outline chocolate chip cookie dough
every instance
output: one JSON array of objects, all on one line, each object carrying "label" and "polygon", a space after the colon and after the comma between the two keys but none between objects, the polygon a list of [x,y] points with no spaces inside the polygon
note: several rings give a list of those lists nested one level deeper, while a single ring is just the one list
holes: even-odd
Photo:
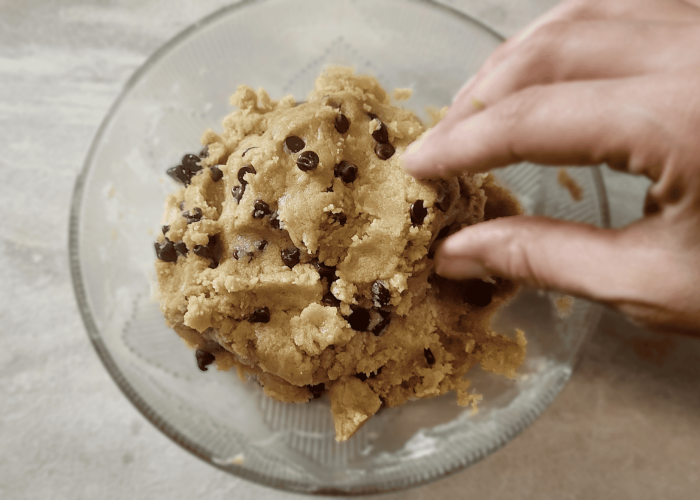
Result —
[{"label": "chocolate chip cookie dough", "polygon": [[167,173],[184,186],[167,199],[163,234],[155,245],[160,304],[167,322],[196,352],[196,361],[202,370],[215,361],[218,370],[236,368],[241,377],[256,378],[267,395],[280,401],[302,403],[328,392],[338,441],[346,440],[383,405],[393,407],[412,399],[437,396],[454,389],[460,405],[475,405],[481,396],[468,392],[467,371],[474,365],[511,378],[524,358],[526,341],[521,331],[513,339],[492,332],[488,322],[494,311],[515,293],[514,284],[500,279],[453,282],[434,274],[432,256],[437,242],[461,228],[487,219],[519,213],[518,203],[487,174],[469,174],[448,180],[418,181],[402,171],[398,157],[425,129],[413,113],[394,106],[374,77],[354,75],[349,68],[331,67],[319,78],[305,103],[296,103],[291,96],[274,102],[265,91],[240,86],[230,101],[240,109],[225,117],[222,134],[208,129],[201,138],[206,147],[199,156],[189,154]]}]

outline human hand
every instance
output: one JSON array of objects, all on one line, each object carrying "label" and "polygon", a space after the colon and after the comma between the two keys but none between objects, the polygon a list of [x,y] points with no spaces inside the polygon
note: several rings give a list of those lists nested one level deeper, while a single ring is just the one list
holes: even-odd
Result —
[{"label": "human hand", "polygon": [[549,165],[577,165],[607,163],[612,168],[649,177],[654,182],[647,194],[644,217],[625,228],[612,230],[538,217],[522,216],[498,219],[466,228],[446,239],[436,253],[437,273],[455,279],[482,277],[492,274],[602,302],[622,312],[635,322],[655,330],[700,335],[700,6],[679,0],[565,1],[498,49],[470,83],[461,90],[444,119],[401,157],[405,170],[418,178],[451,176],[463,171],[480,172],[526,160]]}]

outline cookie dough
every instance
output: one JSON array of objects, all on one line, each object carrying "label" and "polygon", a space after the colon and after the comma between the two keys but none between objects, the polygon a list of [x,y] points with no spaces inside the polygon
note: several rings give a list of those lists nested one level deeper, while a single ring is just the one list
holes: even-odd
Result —
[{"label": "cookie dough", "polygon": [[488,219],[520,213],[517,201],[488,174],[468,174],[448,180],[419,181],[404,173],[398,157],[425,129],[415,114],[394,106],[375,78],[355,75],[351,69],[333,66],[320,75],[306,102],[298,103],[290,96],[275,102],[264,90],[240,86],[230,100],[238,109],[223,120],[223,132],[206,131],[201,141],[207,146],[200,155],[188,155],[167,173],[184,186],[167,198],[162,235],[155,244],[159,299],[166,321],[196,352],[197,363],[204,371],[213,361],[220,370],[236,369],[241,377],[256,379],[270,398],[300,404],[329,392],[337,440],[346,440],[382,406],[393,407],[412,399],[436,396],[452,390],[457,391],[459,404],[474,406],[481,396],[468,392],[467,372],[474,364],[511,378],[524,358],[526,341],[521,331],[512,339],[492,331],[488,323],[495,310],[514,294],[517,286],[500,278],[454,282],[434,274],[432,255],[438,242],[461,228]]}]

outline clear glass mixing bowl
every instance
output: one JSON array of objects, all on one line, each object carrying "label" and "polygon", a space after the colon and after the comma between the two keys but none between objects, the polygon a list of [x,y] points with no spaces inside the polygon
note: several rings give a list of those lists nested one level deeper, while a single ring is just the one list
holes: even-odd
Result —
[{"label": "clear glass mixing bowl", "polygon": [[[596,325],[601,308],[577,299],[567,317],[560,317],[553,303],[554,294],[525,290],[496,319],[497,328],[505,333],[521,327],[528,335],[528,355],[516,382],[474,371],[469,374],[475,390],[485,395],[478,414],[457,406],[454,395],[414,402],[378,413],[348,442],[336,444],[327,396],[305,405],[284,404],[265,398],[256,383],[241,383],[234,373],[197,370],[193,354],[165,324],[152,295],[154,243],[166,194],[176,187],[164,174],[186,152],[198,150],[202,130],[217,127],[229,110],[228,99],[239,83],[266,88],[275,99],[290,93],[301,101],[324,66],[331,63],[355,66],[358,72],[374,74],[386,88],[411,87],[415,94],[404,104],[426,118],[426,107],[448,105],[453,95],[503,39],[475,19],[426,0],[265,0],[243,2],[222,10],[191,26],[155,53],[132,77],[99,129],[75,187],[70,226],[70,261],[77,300],[90,338],[107,369],[127,397],[155,426],[192,453],[227,472],[276,488],[305,493],[353,495],[394,491],[428,482],[473,464],[512,439],[539,415],[570,378],[573,360],[583,341]],[[557,170],[525,164],[497,171],[498,177],[518,194],[527,212],[607,226],[607,205],[600,174],[594,167],[568,170],[583,190],[583,199],[575,203],[557,180]]]}]

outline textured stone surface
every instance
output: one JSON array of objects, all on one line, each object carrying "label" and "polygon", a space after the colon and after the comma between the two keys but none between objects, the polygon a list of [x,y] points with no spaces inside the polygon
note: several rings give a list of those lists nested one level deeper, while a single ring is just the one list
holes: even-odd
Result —
[{"label": "textured stone surface", "polygon": [[[259,498],[265,500],[302,497],[285,494],[230,477],[187,453],[146,422],[116,388],[90,345],[75,305],[67,264],[67,222],[73,184],[96,129],[128,77],[160,45],[191,22],[228,3],[222,0],[180,1],[0,0],[0,130],[4,149],[0,159],[0,196],[4,209],[0,239],[0,451],[0,499],[122,499]],[[426,487],[383,498],[418,500],[433,498],[615,498],[622,499],[693,498],[700,486],[700,403],[700,342],[683,339],[672,339],[640,331],[609,312],[584,352],[572,381],[540,419],[512,443],[474,467]],[[446,3],[473,13],[505,33],[511,33],[536,14],[555,3],[551,0],[450,0]],[[646,182],[608,172],[615,226],[638,218]]]}]

